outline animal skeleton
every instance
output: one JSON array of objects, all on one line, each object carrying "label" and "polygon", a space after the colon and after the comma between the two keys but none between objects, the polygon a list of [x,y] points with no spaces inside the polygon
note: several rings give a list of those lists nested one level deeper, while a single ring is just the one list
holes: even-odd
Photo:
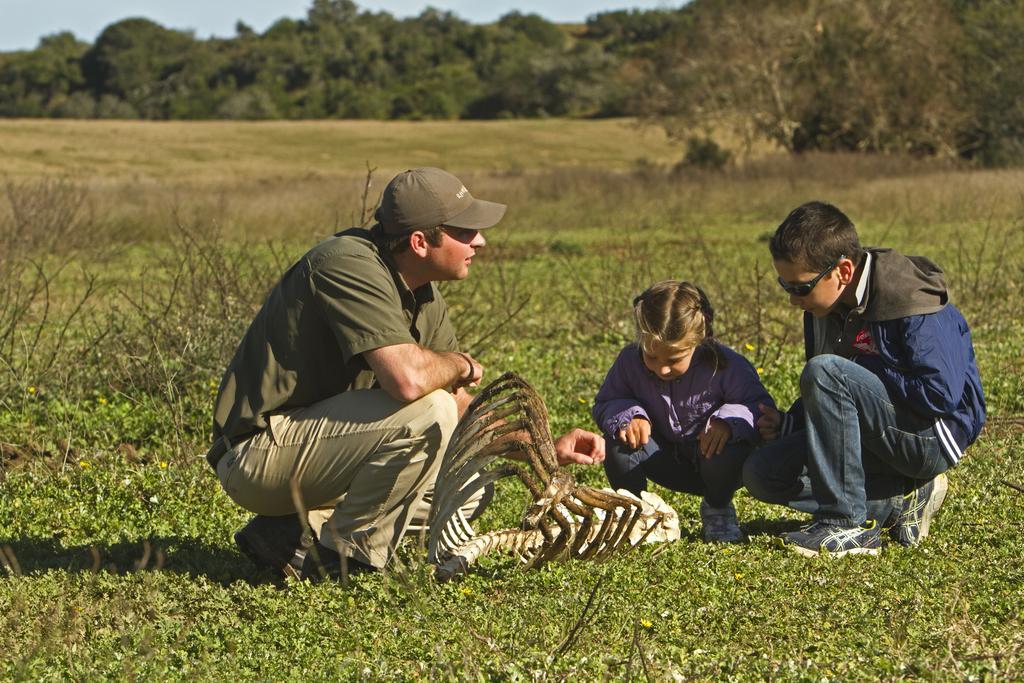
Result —
[{"label": "animal skeleton", "polygon": [[[578,486],[571,473],[558,465],[554,442],[550,432],[546,407],[537,392],[515,373],[506,373],[483,389],[473,401],[455,429],[445,453],[434,491],[430,519],[429,560],[436,565],[438,578],[446,579],[464,571],[482,555],[499,550],[509,551],[521,558],[527,568],[538,567],[548,561],[572,558],[602,561],[619,549],[628,550],[641,543],[674,541],[680,537],[678,515],[656,495],[645,492],[640,499],[627,492]],[[520,527],[477,535],[460,509],[481,489],[508,475],[518,477],[529,490],[534,502],[527,507]],[[496,458],[525,452],[530,471],[510,461],[485,470]]]}]

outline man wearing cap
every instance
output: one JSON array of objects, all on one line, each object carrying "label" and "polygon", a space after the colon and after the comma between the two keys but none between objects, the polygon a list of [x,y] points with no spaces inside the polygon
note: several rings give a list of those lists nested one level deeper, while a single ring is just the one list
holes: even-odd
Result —
[{"label": "man wearing cap", "polygon": [[[349,570],[385,568],[409,525],[424,524],[429,512],[429,497],[444,450],[457,421],[471,399],[464,387],[478,385],[484,368],[460,349],[444,301],[434,282],[466,278],[473,255],[487,242],[480,231],[499,223],[506,206],[476,199],[456,177],[438,168],[419,168],[400,173],[386,186],[373,228],[346,230],[314,247],[284,274],[245,333],[222,380],[214,408],[213,445],[207,456],[229,497],[257,515],[235,537],[236,543],[254,562],[290,576],[337,574],[343,564]],[[587,464],[603,461],[604,443],[598,435],[576,428],[556,441],[560,461]],[[295,494],[299,496],[313,532],[319,534],[317,567],[304,555],[312,540],[304,537]],[[468,502],[466,516],[480,513],[485,501]]]}]

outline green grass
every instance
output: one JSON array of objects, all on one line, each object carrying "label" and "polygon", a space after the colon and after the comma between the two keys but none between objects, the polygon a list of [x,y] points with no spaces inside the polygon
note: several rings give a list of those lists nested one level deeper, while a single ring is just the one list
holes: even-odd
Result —
[{"label": "green grass", "polygon": [[[256,146],[248,124],[96,124],[85,143],[79,124],[0,123],[0,149],[44,149],[39,166],[19,152],[12,197],[60,168],[52,151],[70,147],[68,167],[92,154],[92,174],[72,176],[88,193],[87,208],[61,251],[26,253],[49,270],[64,257],[72,262],[51,284],[50,318],[36,344],[32,332],[46,309],[40,297],[18,321],[15,350],[0,373],[0,541],[6,559],[0,573],[0,678],[26,680],[105,679],[560,679],[841,680],[852,679],[1019,680],[1024,673],[1022,498],[1024,429],[1009,418],[1024,414],[1024,324],[1017,296],[1024,283],[1019,170],[977,172],[904,160],[843,157],[770,158],[727,173],[670,175],[650,167],[629,171],[638,149],[632,144],[593,149],[608,142],[575,122],[495,122],[493,148],[457,150],[475,195],[509,202],[511,209],[466,282],[445,285],[457,327],[491,378],[513,369],[533,383],[547,401],[555,431],[589,424],[589,403],[629,330],[628,301],[655,279],[683,276],[706,286],[718,313],[721,338],[756,362],[769,389],[783,406],[794,398],[801,361],[799,319],[773,282],[764,238],[792,206],[812,197],[833,200],[856,220],[864,240],[931,256],[946,268],[954,298],[971,322],[992,421],[951,478],[948,501],[922,548],[887,547],[878,558],[809,561],[776,548],[774,536],[799,524],[800,516],[738,495],[739,516],[752,542],[727,549],[700,543],[696,498],[660,491],[682,516],[683,539],[656,554],[649,548],[604,564],[572,563],[523,573],[509,557],[487,557],[461,583],[434,584],[415,538],[400,550],[401,567],[387,576],[360,576],[351,586],[272,583],[235,550],[230,536],[249,516],[226,497],[201,456],[208,438],[211,390],[262,294],[288,262],[359,209],[361,157],[346,160],[345,175],[310,177],[302,167],[328,168],[314,153],[325,133],[350,124],[269,125],[279,141]],[[461,134],[483,145],[478,124],[400,124],[402,145],[360,126],[359,145],[397,168],[403,147],[443,161]],[[488,527],[515,525],[524,497],[519,485],[507,484],[482,522]],[[78,316],[70,315],[89,273],[99,287]],[[250,160],[210,159],[201,149],[217,143]],[[575,468],[578,480],[603,485],[600,469]],[[31,350],[55,352],[56,366],[45,369]],[[520,312],[499,333],[483,338],[511,310]],[[148,159],[158,142],[173,153]],[[67,195],[55,191],[47,202],[58,207]],[[120,141],[107,157],[102,140]],[[0,204],[0,227],[13,224]]]}]

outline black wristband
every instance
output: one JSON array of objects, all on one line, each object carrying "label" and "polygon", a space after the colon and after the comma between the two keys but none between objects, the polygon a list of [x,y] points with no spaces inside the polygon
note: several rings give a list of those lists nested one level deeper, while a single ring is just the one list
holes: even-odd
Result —
[{"label": "black wristband", "polygon": [[455,352],[459,355],[465,359],[469,367],[469,372],[465,379],[472,380],[474,374],[474,370],[473,363],[470,357],[466,353],[460,352]]}]

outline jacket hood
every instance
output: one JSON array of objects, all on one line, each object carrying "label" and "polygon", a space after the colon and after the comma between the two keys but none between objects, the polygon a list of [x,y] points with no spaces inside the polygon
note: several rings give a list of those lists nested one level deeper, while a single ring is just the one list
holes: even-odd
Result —
[{"label": "jacket hood", "polygon": [[905,256],[891,249],[883,248],[867,248],[872,257],[872,265],[869,273],[868,294],[864,307],[863,318],[869,321],[882,321],[937,312],[947,304],[949,299],[943,272],[934,262],[922,256]]}]

